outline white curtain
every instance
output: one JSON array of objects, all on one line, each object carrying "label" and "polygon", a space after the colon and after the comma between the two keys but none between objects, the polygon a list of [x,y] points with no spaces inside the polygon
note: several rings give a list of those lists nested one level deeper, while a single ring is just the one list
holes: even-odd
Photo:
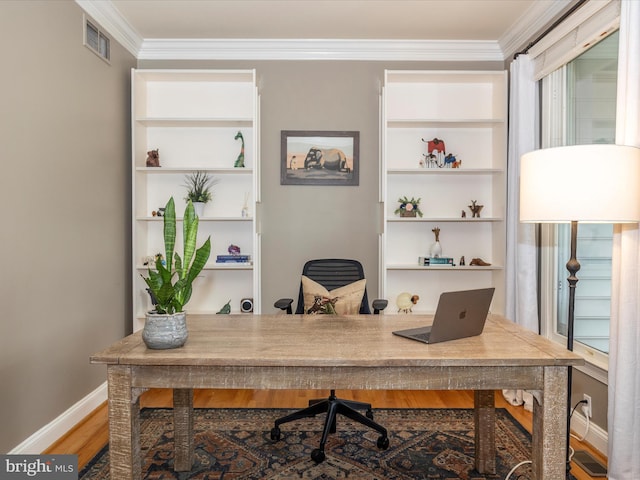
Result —
[{"label": "white curtain", "polygon": [[[539,333],[537,299],[537,267],[535,233],[535,225],[519,223],[519,199],[520,159],[521,155],[538,148],[537,130],[538,112],[538,90],[534,76],[534,61],[527,55],[520,55],[512,63],[510,69],[509,127],[508,144],[507,189],[507,218],[506,223],[507,235],[505,275],[506,291],[506,317],[535,332]],[[527,408],[531,407],[530,397],[521,391],[506,390],[502,393],[511,404],[524,404]]]},{"label": "white curtain", "polygon": [[535,231],[535,224],[524,224],[519,222],[519,202],[520,156],[538,148],[537,130],[538,112],[538,90],[534,75],[534,64],[528,55],[519,55],[511,64],[509,123],[507,189],[507,242],[506,251],[507,257],[505,269],[506,281],[506,317],[538,334],[537,283],[537,269]]},{"label": "white curtain", "polygon": [[[612,285],[612,310],[611,314],[608,392],[608,479],[613,480],[640,480],[640,238],[640,231],[638,225],[616,226],[614,234]],[[623,0],[621,6],[616,131],[616,144],[640,146],[640,2],[636,0]]]}]

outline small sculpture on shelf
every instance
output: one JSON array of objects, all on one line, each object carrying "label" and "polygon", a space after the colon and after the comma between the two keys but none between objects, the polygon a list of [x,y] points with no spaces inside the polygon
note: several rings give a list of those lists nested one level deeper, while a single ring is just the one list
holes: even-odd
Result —
[{"label": "small sculpture on shelf", "polygon": [[234,164],[235,169],[236,168],[241,168],[245,167],[245,162],[244,164],[245,158],[245,145],[244,138],[241,131],[238,131],[234,138],[236,140],[240,139],[241,141],[241,150]]},{"label": "small sculpture on shelf", "polygon": [[419,295],[412,295],[409,293],[404,292],[399,294],[396,300],[396,304],[398,308],[398,313],[412,313],[412,306],[416,305],[419,300]]},{"label": "small sculpture on shelf", "polygon": [[466,265],[465,261],[465,257],[463,256],[462,255],[459,261],[459,266],[464,266]]},{"label": "small sculpture on shelf", "polygon": [[156,150],[151,150],[147,152],[148,155],[146,161],[146,166],[149,167],[160,167],[159,154],[159,149],[154,149]]},{"label": "small sculpture on shelf", "polygon": [[231,310],[231,308],[230,304],[231,300],[230,300],[217,312],[215,313],[220,314],[230,314]]},{"label": "small sculpture on shelf", "polygon": [[479,205],[477,204],[477,200],[471,200],[472,204],[468,206],[472,213],[472,218],[480,218],[480,213],[484,206],[485,205]]},{"label": "small sculpture on shelf", "polygon": [[461,164],[462,161],[457,159],[457,157],[452,154],[447,154],[444,159],[444,167],[455,168],[459,168]]},{"label": "small sculpture on shelf", "polygon": [[406,197],[399,198],[398,201],[400,204],[398,208],[393,213],[398,214],[402,217],[416,217],[416,215],[423,218],[423,214],[420,209],[419,204],[422,198],[415,199],[413,196],[410,200]]},{"label": "small sculpture on shelf", "polygon": [[486,262],[480,258],[473,258],[470,263],[471,266],[489,266],[492,264],[487,262]]},{"label": "small sculpture on shelf", "polygon": [[466,212],[467,211],[463,210],[461,212],[461,218],[466,218]]},{"label": "small sculpture on shelf", "polygon": [[[422,142],[427,143],[427,154],[425,156],[429,164],[429,166],[433,165],[437,167],[441,167],[444,165],[443,160],[443,155],[446,155],[446,147],[444,142],[442,139],[434,138],[431,140],[426,140],[422,138]],[[437,151],[437,156],[433,153]]]},{"label": "small sculpture on shelf", "polygon": [[428,154],[423,154],[424,158],[420,160],[420,165],[421,167],[436,168],[438,167],[438,163],[437,156],[434,154],[430,153]]},{"label": "small sculpture on shelf", "polygon": [[435,236],[435,243],[431,246],[430,253],[431,257],[434,258],[438,258],[440,257],[442,253],[442,249],[439,238],[440,232],[440,228],[438,227],[431,229]]},{"label": "small sculpture on shelf", "polygon": [[228,253],[231,255],[239,255],[241,254],[241,250],[239,246],[232,244],[230,244],[228,248]]}]

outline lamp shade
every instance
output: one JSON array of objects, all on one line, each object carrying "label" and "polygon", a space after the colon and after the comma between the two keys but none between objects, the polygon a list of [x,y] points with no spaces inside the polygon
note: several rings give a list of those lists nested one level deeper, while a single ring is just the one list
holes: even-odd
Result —
[{"label": "lamp shade", "polygon": [[608,145],[597,144],[559,147],[538,150],[527,153],[521,157],[520,172],[520,221],[540,223],[564,223],[572,221],[614,223],[627,223],[640,221],[640,148],[630,146]]}]

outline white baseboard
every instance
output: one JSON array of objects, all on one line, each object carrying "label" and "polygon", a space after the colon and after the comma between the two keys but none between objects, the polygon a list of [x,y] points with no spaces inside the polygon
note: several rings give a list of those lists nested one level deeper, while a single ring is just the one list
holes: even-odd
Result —
[{"label": "white baseboard", "polygon": [[[588,443],[601,453],[606,457],[608,453],[608,432],[592,422],[590,422],[588,431],[584,441]],[[587,427],[586,417],[584,416],[576,410],[573,415],[571,421],[571,429],[574,435],[581,437],[583,436]]]},{"label": "white baseboard", "polygon": [[105,382],[95,390],[79,401],[58,417],[48,424],[44,426],[9,452],[9,454],[40,454],[99,406],[107,399],[107,383]]}]

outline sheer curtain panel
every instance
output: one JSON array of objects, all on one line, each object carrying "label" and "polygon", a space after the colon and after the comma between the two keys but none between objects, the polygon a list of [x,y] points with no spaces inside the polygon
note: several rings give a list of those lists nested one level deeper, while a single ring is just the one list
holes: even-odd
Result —
[{"label": "sheer curtain panel", "polygon": [[[538,118],[538,90],[534,76],[534,63],[528,55],[519,55],[510,66],[510,89],[507,185],[507,257],[505,269],[506,281],[506,317],[537,333],[539,333],[537,299],[537,271],[535,225],[519,223],[519,182],[520,174],[519,167],[521,155],[538,148],[537,130]],[[506,390],[502,392],[506,400],[515,405],[525,404],[526,409],[532,409],[531,396],[522,391]]]},{"label": "sheer curtain panel", "polygon": [[[617,225],[614,234],[611,319],[608,388],[608,479],[613,480],[636,480],[640,478],[640,393],[640,232],[637,224]],[[616,129],[616,144],[640,146],[640,27],[640,2],[636,0],[623,0],[621,5]]]}]

